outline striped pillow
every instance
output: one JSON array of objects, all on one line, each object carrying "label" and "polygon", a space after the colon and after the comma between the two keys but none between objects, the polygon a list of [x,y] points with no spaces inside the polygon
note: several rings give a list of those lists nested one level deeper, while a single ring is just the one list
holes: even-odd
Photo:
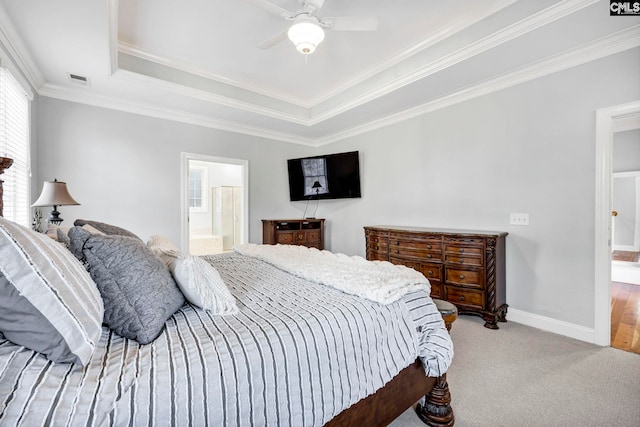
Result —
[{"label": "striped pillow", "polygon": [[38,233],[0,217],[0,330],[6,338],[17,344],[41,353],[54,362],[72,362],[84,365],[90,360],[97,342],[101,336],[104,308],[98,289],[81,263],[62,245],[43,234]]}]

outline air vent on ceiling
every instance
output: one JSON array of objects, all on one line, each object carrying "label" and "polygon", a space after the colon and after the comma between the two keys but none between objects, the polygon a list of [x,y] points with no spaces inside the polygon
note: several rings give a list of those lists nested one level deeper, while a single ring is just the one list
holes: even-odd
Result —
[{"label": "air vent on ceiling", "polygon": [[67,73],[70,80],[75,84],[81,85],[84,86],[90,86],[90,82],[88,77],[75,74],[71,73]]}]

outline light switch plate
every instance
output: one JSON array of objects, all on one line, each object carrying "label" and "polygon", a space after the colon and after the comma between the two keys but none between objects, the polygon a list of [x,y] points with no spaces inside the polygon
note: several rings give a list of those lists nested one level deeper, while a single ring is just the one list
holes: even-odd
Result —
[{"label": "light switch plate", "polygon": [[525,226],[529,225],[529,214],[527,213],[511,213],[510,216],[510,224],[513,225],[521,225]]}]

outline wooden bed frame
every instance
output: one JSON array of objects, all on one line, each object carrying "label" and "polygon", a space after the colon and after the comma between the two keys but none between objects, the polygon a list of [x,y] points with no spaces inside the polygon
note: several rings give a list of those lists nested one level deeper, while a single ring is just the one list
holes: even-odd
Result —
[{"label": "wooden bed frame", "polygon": [[[375,393],[361,400],[336,416],[326,426],[330,427],[347,426],[386,426],[414,404],[424,396],[425,400],[423,405],[418,404],[415,409],[419,417],[427,426],[454,426],[454,416],[450,405],[451,399],[445,375],[435,378],[426,376],[421,362],[417,359],[413,364],[407,367],[382,388]],[[5,157],[0,157],[0,175],[13,164],[13,160]],[[0,216],[3,216],[3,182],[0,178]],[[447,323],[447,330],[451,325]]]},{"label": "wooden bed frame", "polygon": [[426,376],[421,362],[417,359],[413,364],[404,369],[386,385],[375,393],[361,400],[339,414],[324,426],[326,427],[349,426],[386,426],[414,404],[424,396],[425,400],[424,405],[417,404],[415,409],[418,416],[427,426],[454,426],[454,416],[450,405],[451,399],[445,375],[435,378]]},{"label": "wooden bed frame", "polygon": [[[13,160],[9,158],[4,157],[0,157],[0,175],[4,174],[4,170],[8,168],[13,164]],[[0,216],[3,216],[3,182],[0,178]]]}]

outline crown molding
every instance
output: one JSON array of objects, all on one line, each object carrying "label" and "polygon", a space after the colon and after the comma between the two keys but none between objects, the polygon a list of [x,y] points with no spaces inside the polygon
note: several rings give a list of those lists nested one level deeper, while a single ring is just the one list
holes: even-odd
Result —
[{"label": "crown molding", "polygon": [[289,97],[283,94],[265,90],[257,86],[244,83],[213,73],[205,71],[198,67],[149,53],[135,47],[134,45],[116,40],[115,43],[119,52],[123,53],[148,61],[201,77],[223,84],[241,89],[284,102],[300,107],[306,108],[310,108],[311,104],[301,102],[300,100]]},{"label": "crown molding", "polygon": [[[438,34],[413,46],[391,59],[380,64],[366,72],[359,77],[319,98],[310,104],[267,91],[190,66],[142,51],[127,43],[111,39],[111,43],[118,43],[117,51],[148,61],[180,71],[209,79],[216,82],[238,88],[290,104],[307,110],[307,115],[291,114],[278,109],[262,107],[257,104],[240,100],[205,90],[167,82],[163,87],[170,90],[174,93],[247,111],[305,126],[312,126],[367,103],[489,50],[598,2],[598,0],[563,0],[477,41],[403,75],[387,83],[359,94],[320,113],[313,114],[312,109],[344,92],[366,82],[375,75],[399,65],[406,60],[485,17],[474,15],[471,11]],[[110,13],[111,26],[117,31],[117,4],[114,13]],[[504,0],[495,10],[486,14],[491,14],[513,3],[515,0]],[[146,76],[151,80],[156,85],[163,85],[162,81]],[[118,0],[109,0],[111,5]]]},{"label": "crown molding", "polygon": [[112,76],[125,81],[135,81],[149,86],[153,86],[183,96],[233,108],[301,125],[309,126],[309,121],[307,118],[293,114],[286,113],[279,110],[263,107],[250,102],[240,101],[235,98],[220,95],[207,91],[190,87],[180,84],[141,74],[135,72],[120,68]]},{"label": "crown molding", "polygon": [[233,122],[213,119],[209,117],[186,112],[181,110],[159,107],[152,104],[136,103],[109,96],[99,95],[92,91],[45,83],[38,92],[41,96],[125,112],[156,118],[241,134],[267,139],[309,146],[315,146],[315,140],[281,132],[277,132]]},{"label": "crown molding", "polygon": [[[435,35],[408,48],[393,57],[382,62],[365,71],[355,79],[321,96],[310,102],[306,102],[283,94],[265,90],[257,86],[245,83],[203,70],[195,66],[149,53],[136,47],[129,43],[117,41],[118,16],[117,11],[117,0],[109,0],[110,12],[110,28],[115,28],[116,39],[110,38],[112,52],[117,51],[152,62],[209,79],[213,81],[239,88],[304,108],[309,109],[343,92],[364,82],[377,74],[397,65],[406,59],[428,48],[509,5],[519,0],[504,0],[491,11],[480,14],[472,10]],[[570,0],[583,2],[586,0]]]},{"label": "crown molding", "polygon": [[[423,66],[385,85],[380,86],[357,97],[351,99],[321,114],[311,116],[310,125],[316,124],[371,101],[438,72],[455,65],[491,49],[515,39],[525,34],[591,5],[600,0],[565,0],[517,22],[494,33]],[[335,92],[332,96],[338,95]]]},{"label": "crown molding", "polygon": [[524,67],[519,68],[483,82],[460,90],[423,104],[386,117],[327,136],[316,140],[317,146],[325,145],[400,122],[463,102],[494,92],[561,71],[630,49],[640,46],[640,25],[636,25],[588,43],[576,48],[565,51]]},{"label": "crown molding", "polygon": [[169,120],[290,143],[316,147],[336,142],[419,116],[529,81],[630,49],[640,46],[640,25],[636,25],[575,48],[565,51],[524,67],[518,68],[499,76],[454,92],[423,104],[361,125],[320,138],[306,138],[291,134],[277,132],[233,122],[217,120],[177,110],[162,108],[148,104],[126,102],[115,98],[95,94],[91,91],[48,84],[44,85],[38,92],[42,96],[50,97]]},{"label": "crown molding", "polygon": [[[7,52],[7,54],[11,56],[12,60],[19,69],[20,73],[27,81],[30,86],[37,91],[45,82],[44,78],[25,46],[13,23],[7,14],[3,4],[0,2],[0,42]],[[29,90],[31,97],[33,97],[33,92]]]},{"label": "crown molding", "polygon": [[502,75],[395,114],[321,138],[305,138],[291,134],[277,132],[232,122],[216,120],[207,117],[145,104],[126,102],[110,97],[100,96],[90,91],[47,84],[40,89],[39,95],[50,97],[169,120],[290,143],[316,147],[332,143],[381,128],[485,95],[611,55],[640,46],[640,25],[636,25],[573,49],[565,51],[530,65],[513,70]]},{"label": "crown molding", "polygon": [[419,42],[400,52],[392,57],[377,64],[367,70],[363,70],[356,78],[318,97],[311,102],[311,107],[316,106],[327,101],[345,91],[355,87],[378,74],[398,65],[402,62],[448,38],[470,26],[520,0],[504,0],[490,11],[484,11],[480,13],[476,10],[470,9],[468,13],[458,18],[445,28],[432,36]]}]

